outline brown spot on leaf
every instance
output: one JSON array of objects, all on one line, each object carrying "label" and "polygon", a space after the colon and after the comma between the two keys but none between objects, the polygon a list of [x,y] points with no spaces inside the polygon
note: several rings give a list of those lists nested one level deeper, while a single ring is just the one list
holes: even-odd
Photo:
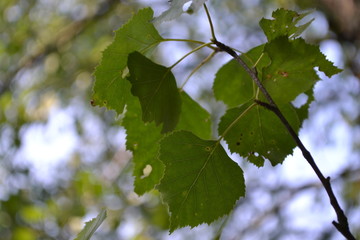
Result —
[{"label": "brown spot on leaf", "polygon": [[277,73],[283,77],[288,77],[288,72],[284,71],[280,71]]}]

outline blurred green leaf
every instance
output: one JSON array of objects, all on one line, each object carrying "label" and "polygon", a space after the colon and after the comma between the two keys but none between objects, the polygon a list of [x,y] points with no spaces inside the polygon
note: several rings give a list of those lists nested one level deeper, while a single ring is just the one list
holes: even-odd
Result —
[{"label": "blurred green leaf", "polygon": [[95,232],[105,219],[107,215],[106,211],[104,208],[97,216],[97,217],[85,223],[85,226],[77,236],[74,240],[89,240]]},{"label": "blurred green leaf", "polygon": [[34,230],[31,229],[26,227],[16,227],[14,231],[12,236],[12,240],[34,240],[38,239],[38,237]]},{"label": "blurred green leaf", "polygon": [[20,213],[22,217],[26,222],[31,223],[37,223],[41,222],[44,218],[44,209],[39,207],[35,205],[28,205],[30,206],[25,206],[22,208]]}]

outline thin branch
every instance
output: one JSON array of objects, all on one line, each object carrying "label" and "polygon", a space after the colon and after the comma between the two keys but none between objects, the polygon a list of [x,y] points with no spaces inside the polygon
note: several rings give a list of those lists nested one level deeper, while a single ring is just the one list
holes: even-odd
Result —
[{"label": "thin branch", "polygon": [[350,240],[355,240],[355,238],[350,231],[349,227],[348,220],[344,212],[340,206],[331,186],[330,177],[325,178],[315,162],[310,152],[306,148],[290,124],[280,110],[272,98],[259,79],[256,70],[251,68],[237,55],[235,51],[231,48],[213,38],[213,43],[221,50],[227,53],[233,57],[245,70],[250,76],[256,84],[265,97],[268,103],[261,102],[257,100],[255,102],[276,114],[277,116],[285,127],[300,149],[304,157],[310,165],[318,177],[326,191],[329,197],[332,206],[336,213],[337,217],[337,222],[335,221],[332,222],[336,229],[345,237]]},{"label": "thin branch", "polygon": [[261,92],[262,92],[269,103],[274,106],[276,104],[275,103],[272,98],[269,94],[265,88],[262,84],[258,77],[257,73],[255,69],[251,69],[245,62],[245,61],[241,59],[239,55],[231,48],[220,42],[215,39],[214,38],[213,42],[220,50],[226,52],[234,58],[245,70],[250,76],[259,88]]},{"label": "thin branch", "polygon": [[216,38],[214,28],[210,14],[208,9],[206,5],[207,4],[204,4],[204,8],[207,16],[208,18],[209,23],[212,36],[212,39],[216,41]]}]

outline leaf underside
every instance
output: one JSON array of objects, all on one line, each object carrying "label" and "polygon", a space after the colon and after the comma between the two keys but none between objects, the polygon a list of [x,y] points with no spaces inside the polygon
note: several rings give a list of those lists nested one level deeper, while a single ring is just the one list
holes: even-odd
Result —
[{"label": "leaf underside", "polygon": [[[265,159],[267,159],[274,165],[282,163],[286,156],[293,153],[293,149],[296,145],[290,135],[275,114],[267,109],[252,102],[248,102],[240,107],[229,109],[221,119],[219,126],[219,134],[223,135],[226,130],[229,126],[232,126],[231,131],[228,131],[224,137],[231,152],[236,152],[257,166],[263,166]],[[289,104],[281,107],[281,111],[290,123],[295,131],[298,132],[300,124],[295,110]]]},{"label": "leaf underside", "polygon": [[210,113],[203,108],[195,101],[185,92],[181,90],[180,97],[181,95],[182,106],[180,119],[178,124],[176,128],[178,130],[185,130],[190,131],[200,138],[207,139],[211,139],[211,118]]},{"label": "leaf underside", "polygon": [[[133,175],[135,176],[134,185],[134,190],[139,196],[151,190],[159,183],[164,171],[164,166],[161,161],[158,160],[159,142],[162,137],[161,134],[161,128],[156,126],[155,123],[144,123],[141,118],[141,107],[137,98],[131,95],[131,101],[128,101],[128,103],[125,116],[122,123],[126,130],[126,149],[132,151],[134,164]],[[147,166],[151,166],[151,172],[147,175],[144,174],[144,170]]]},{"label": "leaf underside", "polygon": [[230,159],[223,148],[217,141],[205,140],[199,138],[190,132],[186,131],[177,131],[164,138],[161,142],[159,159],[165,164],[165,174],[159,186],[160,191],[164,201],[168,204],[171,215],[170,220],[170,232],[180,227],[189,226],[194,227],[202,223],[210,223],[222,216],[229,213],[233,208],[235,203],[240,197],[245,195],[245,187],[243,173],[240,167]]},{"label": "leaf underside", "polygon": [[289,40],[287,37],[283,36],[275,39],[266,44],[264,51],[271,60],[271,64],[263,69],[262,75],[264,86],[273,98],[278,104],[284,104],[293,100],[301,93],[305,92],[312,88],[319,78],[314,68],[317,67],[329,77],[341,71],[330,62],[325,57],[320,51],[318,47],[308,44],[302,39]]},{"label": "leaf underside", "polygon": [[[221,100],[229,107],[234,107],[242,104],[246,102],[255,97],[256,92],[253,81],[249,75],[242,66],[241,67],[237,61],[233,59],[228,62],[221,67],[217,73],[214,81],[213,88],[214,94],[217,100]],[[245,54],[242,54],[241,57],[248,65],[252,67],[256,64],[257,71],[259,74],[259,78],[261,78],[261,71],[263,67],[269,65],[270,61],[267,56],[262,56],[264,45],[260,45],[252,49]]]},{"label": "leaf underside", "polygon": [[[126,139],[126,149],[132,151],[133,155],[134,168],[133,173],[135,177],[134,185],[134,189],[137,194],[141,195],[153,189],[160,181],[164,173],[164,166],[158,158],[159,146],[160,148],[159,142],[163,136],[161,134],[161,128],[156,126],[155,123],[144,123],[141,119],[141,107],[138,99],[132,96],[131,101],[128,103],[125,116],[123,120],[123,126],[125,127],[127,136]],[[181,92],[182,106],[182,113],[176,129],[181,130],[188,130],[203,138],[210,138],[211,134],[211,127],[210,114],[184,92]],[[146,175],[143,173],[147,166],[151,166],[151,172]]]},{"label": "leaf underside", "polygon": [[118,114],[122,113],[129,95],[129,90],[126,85],[126,80],[123,76],[124,69],[126,68],[127,62],[128,54],[134,51],[145,53],[150,51],[160,43],[163,39],[150,21],[153,17],[153,10],[150,8],[146,8],[141,10],[136,14],[125,24],[121,28],[115,32],[115,37],[112,43],[107,47],[103,53],[101,62],[97,67],[94,74],[96,80],[93,89],[93,99],[94,105],[103,106],[115,110]]},{"label": "leaf underside", "polygon": [[168,132],[174,130],[179,120],[181,109],[181,98],[177,87],[175,78],[170,69],[155,63],[138,52],[134,52],[128,55],[128,66],[130,74],[129,78],[128,78],[132,85],[131,91],[133,95],[139,98],[142,110],[142,118],[144,122],[150,122],[155,121],[156,125],[163,124],[162,133]]}]

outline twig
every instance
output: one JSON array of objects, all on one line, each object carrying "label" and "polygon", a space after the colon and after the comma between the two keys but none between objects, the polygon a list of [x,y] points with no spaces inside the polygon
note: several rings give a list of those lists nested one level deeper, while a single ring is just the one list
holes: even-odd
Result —
[{"label": "twig", "polygon": [[261,82],[258,77],[256,70],[252,69],[237,55],[235,51],[231,48],[213,38],[213,43],[221,50],[227,53],[233,57],[245,70],[256,84],[265,97],[268,103],[260,102],[262,101],[255,100],[256,103],[262,106],[276,114],[292,137],[301,151],[304,157],[310,165],[320,180],[328,195],[331,204],[336,213],[337,217],[337,221],[332,222],[336,229],[345,237],[350,240],[355,240],[355,238],[350,231],[349,227],[348,220],[344,212],[340,206],[331,186],[330,177],[325,178],[315,162],[310,152],[306,148],[290,124],[284,116],[274,101]]},{"label": "twig", "polygon": [[212,36],[212,38],[216,40],[216,38],[214,28],[210,14],[208,9],[206,5],[207,4],[202,5],[204,6],[205,11],[208,18],[209,23]]}]

